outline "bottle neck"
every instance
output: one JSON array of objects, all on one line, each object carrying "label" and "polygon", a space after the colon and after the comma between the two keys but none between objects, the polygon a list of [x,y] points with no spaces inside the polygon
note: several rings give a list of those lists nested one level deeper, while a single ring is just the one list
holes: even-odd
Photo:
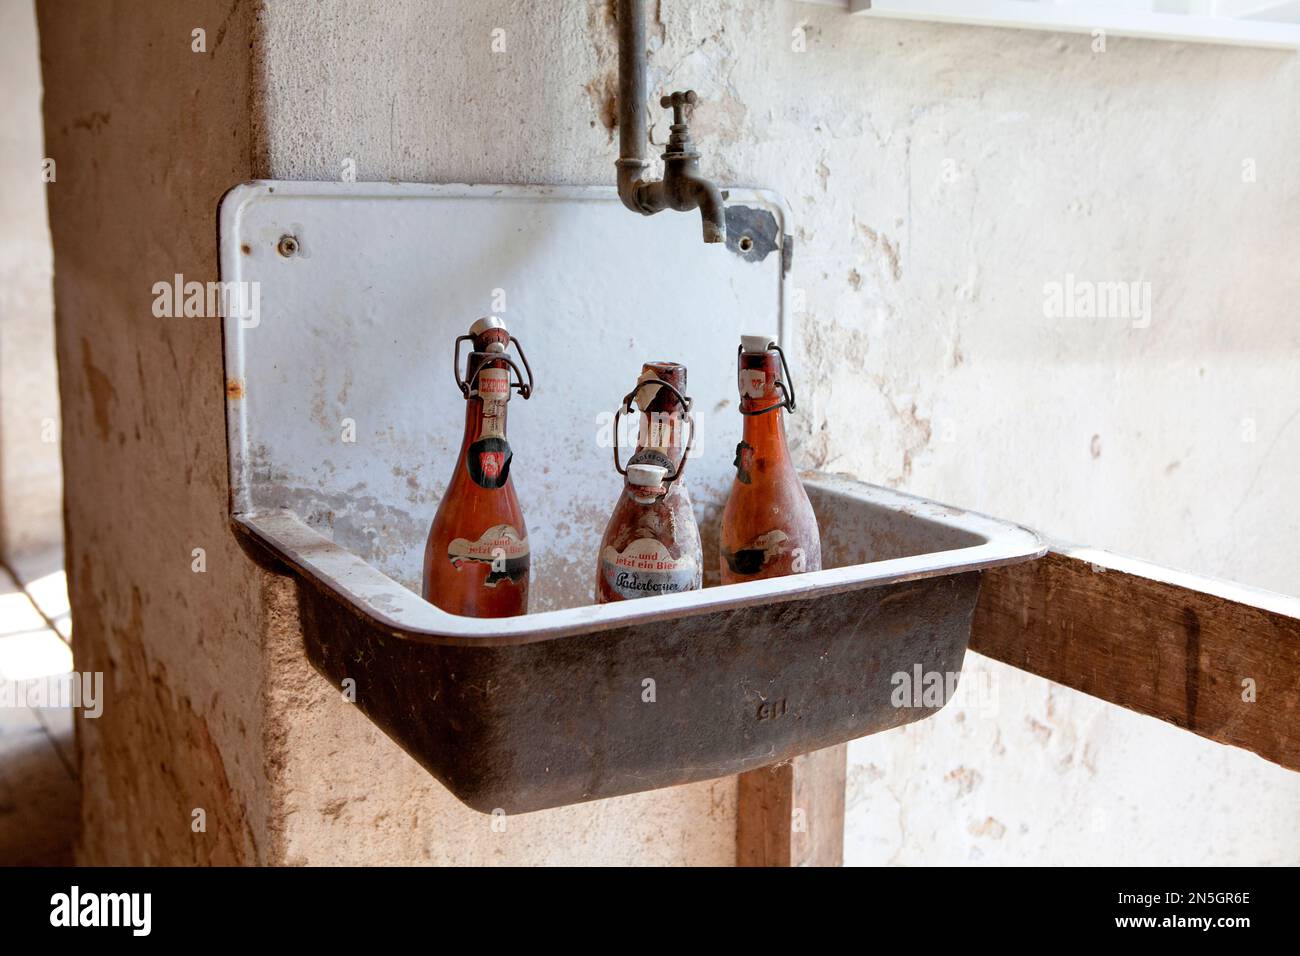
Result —
[{"label": "bottle neck", "polygon": [[485,438],[506,438],[507,407],[510,395],[509,370],[501,363],[488,362],[477,373],[474,382],[475,387],[466,400],[466,443]]},{"label": "bottle neck", "polygon": [[744,419],[743,435],[744,441],[754,448],[784,454],[788,451],[784,426],[784,410],[778,409],[758,415],[748,416]]},{"label": "bottle neck", "polygon": [[645,388],[637,390],[637,403],[642,410],[639,417],[636,450],[632,460],[661,465],[673,473],[678,469],[685,454],[688,432],[683,406],[676,394],[667,388],[651,391],[649,386],[655,380],[665,382],[683,394],[686,389],[686,368],[678,363],[668,362],[651,362],[643,365],[642,382],[651,377]]},{"label": "bottle neck", "polygon": [[687,428],[684,417],[678,407],[670,411],[648,411],[640,414],[636,452],[633,459],[662,464],[674,472],[680,464],[686,451]]},{"label": "bottle neck", "polygon": [[464,442],[466,446],[482,438],[495,437],[506,439],[507,403],[503,401],[485,400],[477,396],[472,396],[466,400],[466,417],[464,435]]},{"label": "bottle neck", "polygon": [[488,491],[508,486],[512,454],[505,434],[506,410],[509,393],[507,380],[503,377],[498,380],[495,369],[484,369],[478,377],[479,386],[472,391],[466,402],[466,425],[456,475]]},{"label": "bottle neck", "polygon": [[779,357],[774,351],[758,354],[741,352],[739,360],[738,377],[741,411],[747,413],[744,417],[743,435],[745,442],[757,449],[785,452],[784,410],[778,407],[785,401],[785,395],[777,385],[780,370]]}]

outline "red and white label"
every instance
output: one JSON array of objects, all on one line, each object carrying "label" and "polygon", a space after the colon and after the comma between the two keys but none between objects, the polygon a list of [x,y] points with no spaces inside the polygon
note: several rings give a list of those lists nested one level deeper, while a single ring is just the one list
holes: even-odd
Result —
[{"label": "red and white label", "polygon": [[485,478],[494,480],[500,476],[505,460],[505,453],[500,451],[479,452],[480,464],[480,470]]},{"label": "red and white label", "polygon": [[509,370],[505,369],[487,368],[479,372],[476,388],[478,395],[485,401],[508,401],[510,396]]},{"label": "red and white label", "polygon": [[758,399],[765,397],[767,389],[766,374],[763,370],[743,369],[739,373],[739,382],[740,392],[743,397]]},{"label": "red and white label", "polygon": [[[479,373],[476,386],[476,392],[483,404],[483,417],[482,438],[504,438],[504,429],[503,418],[510,395],[509,370],[494,368],[484,368]],[[487,468],[490,464],[485,461],[482,467]]]}]

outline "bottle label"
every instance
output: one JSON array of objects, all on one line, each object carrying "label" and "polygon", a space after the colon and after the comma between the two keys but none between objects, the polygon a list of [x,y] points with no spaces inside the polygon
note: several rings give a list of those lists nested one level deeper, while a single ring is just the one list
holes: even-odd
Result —
[{"label": "bottle label", "polygon": [[640,538],[630,543],[621,553],[612,546],[607,546],[602,557],[602,569],[606,582],[614,592],[627,599],[682,592],[699,589],[701,581],[701,570],[695,558],[689,555],[674,557],[665,545],[653,538]]},{"label": "bottle label", "polygon": [[479,371],[476,382],[475,393],[484,401],[485,406],[490,403],[503,403],[508,401],[510,396],[509,370],[500,368],[484,368]]},{"label": "bottle label", "polygon": [[741,396],[753,399],[763,399],[767,393],[767,373],[761,369],[740,369],[739,374],[739,388]]},{"label": "bottle label", "polygon": [[479,372],[476,384],[475,394],[481,399],[483,407],[483,418],[482,437],[504,439],[504,416],[506,405],[510,397],[509,370],[497,368],[485,368]]},{"label": "bottle label", "polygon": [[780,530],[772,530],[756,537],[745,547],[732,552],[723,547],[722,555],[732,573],[743,575],[751,575],[759,573],[771,562],[787,552],[788,535]]},{"label": "bottle label", "polygon": [[627,465],[640,464],[652,465],[663,467],[669,475],[673,474],[676,469],[672,459],[660,449],[654,448],[644,448],[628,458]]},{"label": "bottle label", "polygon": [[508,480],[512,454],[509,444],[503,437],[486,437],[472,443],[466,457],[466,466],[472,480],[478,485],[486,489],[495,489],[503,487]]},{"label": "bottle label", "polygon": [[449,559],[457,571],[470,562],[490,565],[490,572],[483,584],[487,587],[493,587],[506,578],[519,585],[527,580],[530,561],[530,552],[527,538],[523,536],[511,525],[500,524],[488,528],[475,542],[464,538],[456,538],[449,543],[447,551]]},{"label": "bottle label", "polygon": [[470,446],[466,460],[467,469],[472,480],[479,486],[490,490],[502,487],[507,483],[512,453],[504,432],[504,413],[510,394],[508,369],[486,368],[479,371],[474,394],[482,400],[483,420],[480,438]]},{"label": "bottle label", "polygon": [[686,442],[686,425],[684,417],[676,412],[665,412],[653,411],[642,413],[639,429],[638,442],[644,447],[665,451],[671,448],[681,448]]},{"label": "bottle label", "polygon": [[736,446],[736,453],[733,464],[736,469],[736,479],[745,484],[752,484],[752,478],[751,473],[755,450],[753,446],[743,440]]}]

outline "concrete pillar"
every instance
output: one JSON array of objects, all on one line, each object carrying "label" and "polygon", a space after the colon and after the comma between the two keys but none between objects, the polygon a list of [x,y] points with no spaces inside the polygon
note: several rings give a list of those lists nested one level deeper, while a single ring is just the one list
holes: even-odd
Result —
[{"label": "concrete pillar", "polygon": [[[221,334],[217,319],[158,319],[151,314],[152,283],[178,273],[202,281],[216,279],[215,208],[226,187],[254,173],[253,6],[216,2],[108,5],[91,1],[39,3],[47,153],[57,161],[58,182],[48,190],[55,263],[56,336],[63,410],[68,524],[67,557],[77,670],[104,672],[104,715],[77,721],[84,809],[80,857],[85,863],[240,863],[275,859],[267,830],[263,687],[269,579],[246,559],[228,532]],[[207,53],[191,50],[191,30],[207,29]],[[203,549],[205,571],[193,571],[195,549]],[[198,817],[206,819],[206,833],[191,829]]]}]

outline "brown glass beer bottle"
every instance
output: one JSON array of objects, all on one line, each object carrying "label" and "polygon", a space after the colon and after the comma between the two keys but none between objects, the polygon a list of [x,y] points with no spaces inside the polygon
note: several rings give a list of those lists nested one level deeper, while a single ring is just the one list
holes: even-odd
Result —
[{"label": "brown glass beer bottle", "polygon": [[728,584],[821,569],[821,552],[818,525],[808,498],[792,462],[786,440],[782,410],[795,408],[794,395],[782,354],[768,336],[743,335],[738,360],[739,407],[744,421],[742,441],[737,446],[735,462],[736,474],[722,519],[720,547],[722,584]]},{"label": "brown glass beer bottle", "polygon": [[[499,318],[489,316],[476,321],[465,336],[457,337],[454,373],[467,403],[463,441],[453,474],[436,513],[427,540],[423,564],[423,598],[451,613],[479,617],[504,617],[527,612],[530,559],[526,525],[511,477],[512,453],[506,437],[506,411],[512,388],[517,388],[525,400],[532,391],[531,369],[526,383],[506,351],[513,338]],[[467,340],[472,344],[463,379],[459,376],[460,343]]]},{"label": "brown glass beer bottle", "polygon": [[619,416],[615,419],[615,465],[626,476],[625,485],[605,530],[597,559],[595,595],[598,604],[698,589],[702,584],[702,547],[692,504],[682,475],[690,445],[685,438],[691,428],[684,366],[672,362],[647,363],[635,389],[625,397],[620,415],[630,411],[634,401],[640,411],[637,448],[624,471],[619,462],[617,439]]}]

